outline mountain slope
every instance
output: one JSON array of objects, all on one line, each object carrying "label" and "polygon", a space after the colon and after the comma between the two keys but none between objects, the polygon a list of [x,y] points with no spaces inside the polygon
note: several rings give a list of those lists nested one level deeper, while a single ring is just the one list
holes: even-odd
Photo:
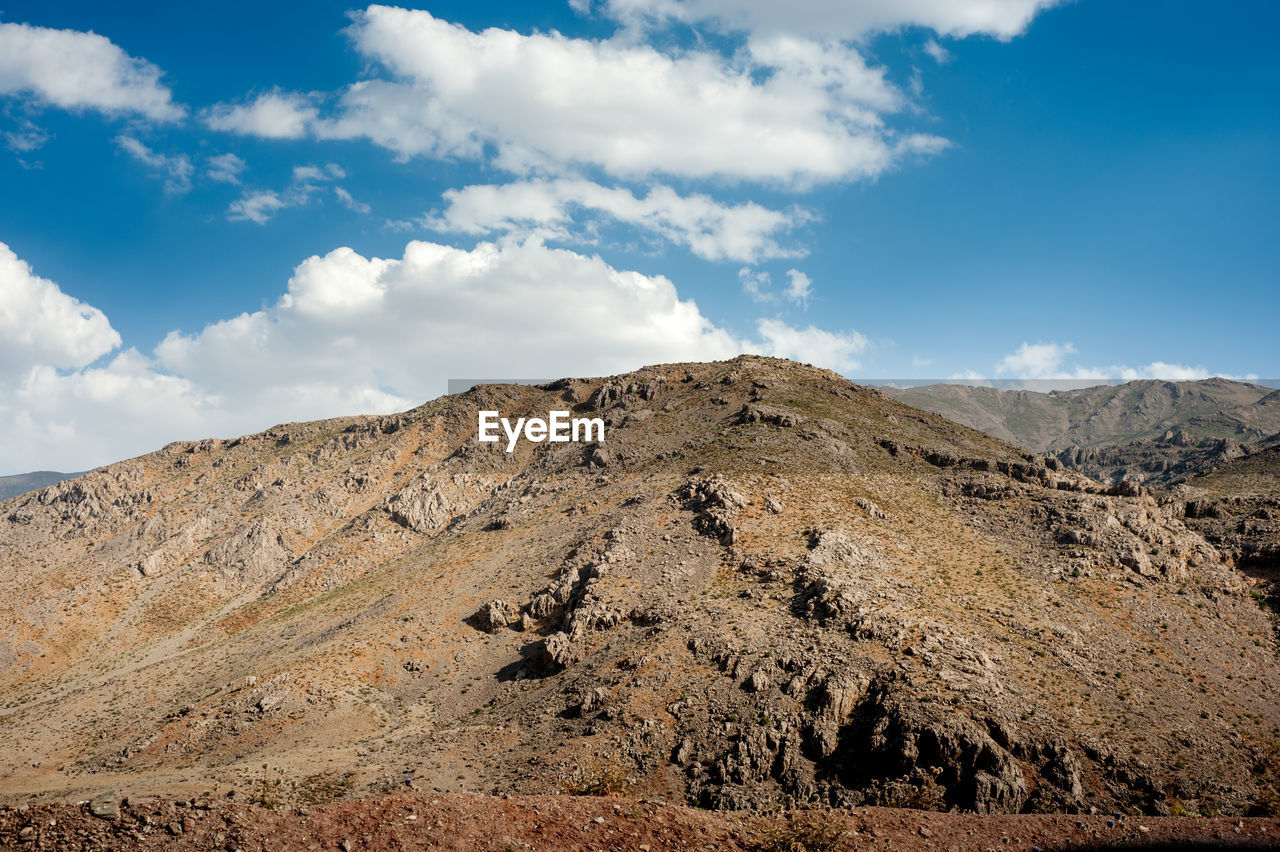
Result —
[{"label": "mountain slope", "polygon": [[1231,461],[1207,473],[1188,478],[1171,491],[1170,500],[1183,500],[1186,523],[1214,544],[1226,557],[1255,578],[1273,610],[1280,615],[1280,440],[1272,440],[1267,447]]},{"label": "mountain slope", "polygon": [[[1108,491],[1061,466],[813,368],[747,356],[727,363],[654,366],[612,379],[566,380],[541,387],[483,386],[396,416],[290,424],[232,441],[185,442],[0,505],[0,724],[0,786],[11,794],[79,795],[108,786],[305,797],[376,793],[403,786],[525,793],[628,789],[718,807],[872,803],[985,811],[1184,808],[1235,814],[1269,807],[1275,795],[1280,676],[1274,634],[1247,581],[1172,512],[1130,486]],[[478,410],[521,416],[568,408],[608,420],[602,445],[519,443],[512,454],[475,440]]]},{"label": "mountain slope", "polygon": [[1199,381],[1175,382],[1149,380],[1046,393],[954,385],[935,385],[906,389],[884,388],[886,393],[910,405],[933,412],[1037,452],[1047,452],[1076,469],[1102,481],[1168,482],[1206,470],[1244,454],[1248,445],[1280,431],[1280,392],[1255,385],[1216,378]]}]

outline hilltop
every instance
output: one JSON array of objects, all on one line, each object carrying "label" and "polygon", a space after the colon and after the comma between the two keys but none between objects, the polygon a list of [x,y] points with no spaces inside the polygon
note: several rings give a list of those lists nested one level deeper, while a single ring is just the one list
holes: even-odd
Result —
[{"label": "hilltop", "polygon": [[[105,790],[300,803],[416,789],[521,794],[620,792],[720,809],[874,805],[987,813],[1112,811],[1228,815],[1274,812],[1280,780],[1280,665],[1270,616],[1254,597],[1255,583],[1184,522],[1182,506],[1160,502],[1131,483],[1109,488],[1059,464],[813,367],[745,356],[726,363],[657,365],[619,376],[529,386],[487,385],[397,415],[287,424],[235,439],[182,442],[0,504],[0,721],[0,785],[9,800],[87,798]],[[513,452],[475,440],[479,410],[526,417],[566,408],[606,419],[605,442],[517,444]]]}]

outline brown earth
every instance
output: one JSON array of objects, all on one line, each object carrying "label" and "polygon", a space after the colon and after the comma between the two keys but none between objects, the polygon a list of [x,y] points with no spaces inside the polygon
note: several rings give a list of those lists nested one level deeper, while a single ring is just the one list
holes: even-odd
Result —
[{"label": "brown earth", "polygon": [[283,849],[356,850],[440,849],[445,850],[629,850],[760,850],[915,849],[924,850],[1174,848],[1274,849],[1280,833],[1280,819],[1034,815],[978,815],[872,808],[758,814],[701,811],[667,803],[610,797],[527,796],[492,797],[469,794],[388,795],[378,799],[274,810],[198,799],[178,802],[147,797],[126,802],[115,819],[94,818],[83,804],[45,805],[0,811],[0,845],[21,849],[98,849],[239,850],[253,852]]},{"label": "brown earth", "polygon": [[[1227,815],[1274,814],[1280,802],[1280,675],[1275,631],[1251,578],[1184,522],[1182,509],[1128,485],[1109,489],[1059,465],[811,367],[750,356],[719,364],[658,365],[615,378],[565,380],[541,387],[487,386],[397,415],[287,425],[233,440],[187,441],[0,504],[0,799],[11,804],[77,801],[112,789],[126,796],[223,797],[281,806],[379,797],[406,787],[489,794],[622,793],[731,811],[808,807],[904,806],[933,811]],[[565,408],[609,422],[601,445],[520,443],[513,454],[475,439],[479,409],[520,417]]]}]

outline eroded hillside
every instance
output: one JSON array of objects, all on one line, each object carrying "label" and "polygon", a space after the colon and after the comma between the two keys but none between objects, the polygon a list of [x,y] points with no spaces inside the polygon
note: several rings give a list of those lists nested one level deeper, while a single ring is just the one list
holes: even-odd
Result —
[{"label": "eroded hillside", "polygon": [[[994,811],[1106,809],[1238,813],[1275,808],[1280,722],[1276,636],[1246,577],[1167,506],[1131,485],[1109,490],[1059,465],[811,367],[747,356],[721,364],[660,365],[611,379],[565,380],[542,387],[486,386],[394,416],[287,425],[231,441],[184,443],[0,504],[0,727],[0,786],[10,797],[167,788],[304,798],[364,794],[405,787],[528,793],[627,788],[715,807],[864,803]],[[597,445],[519,443],[514,453],[475,440],[478,410],[537,416],[560,407],[607,418],[607,441]]]}]

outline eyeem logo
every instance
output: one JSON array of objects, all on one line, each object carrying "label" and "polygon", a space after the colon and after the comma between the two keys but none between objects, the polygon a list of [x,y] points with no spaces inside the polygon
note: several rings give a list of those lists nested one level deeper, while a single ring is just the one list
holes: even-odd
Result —
[{"label": "eyeem logo", "polygon": [[539,443],[543,441],[564,442],[603,441],[605,425],[603,418],[570,418],[570,411],[550,411],[548,419],[519,417],[513,425],[508,418],[499,418],[499,411],[483,410],[479,412],[479,425],[478,438],[480,442],[500,442],[501,436],[497,433],[500,426],[507,438],[506,452],[512,452],[520,436],[533,443]]}]

